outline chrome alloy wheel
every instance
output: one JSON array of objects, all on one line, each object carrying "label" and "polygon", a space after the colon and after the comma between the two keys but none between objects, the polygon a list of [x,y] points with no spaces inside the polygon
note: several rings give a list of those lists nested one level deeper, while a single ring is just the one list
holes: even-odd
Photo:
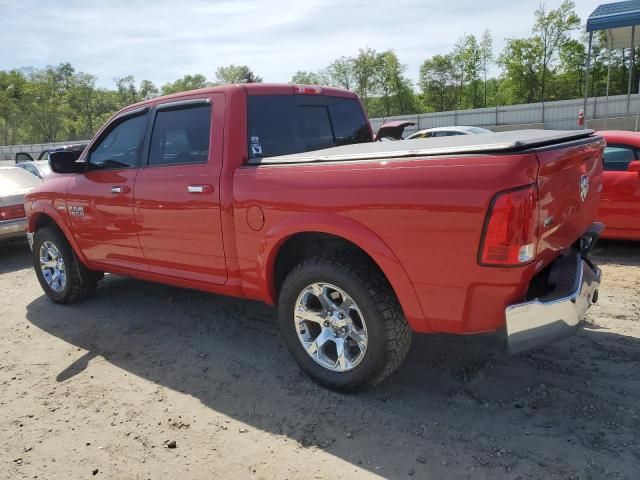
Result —
[{"label": "chrome alloy wheel", "polygon": [[352,298],[343,290],[333,285],[326,283],[315,283],[306,287],[297,298],[295,306],[294,318],[295,326],[299,340],[307,353],[316,363],[329,370],[339,372],[346,372],[354,368],[361,363],[366,353],[368,338],[365,320],[360,310]]},{"label": "chrome alloy wheel", "polygon": [[63,292],[66,284],[66,274],[64,260],[58,248],[50,241],[44,241],[40,248],[39,254],[41,271],[45,280],[51,289],[57,293]]}]

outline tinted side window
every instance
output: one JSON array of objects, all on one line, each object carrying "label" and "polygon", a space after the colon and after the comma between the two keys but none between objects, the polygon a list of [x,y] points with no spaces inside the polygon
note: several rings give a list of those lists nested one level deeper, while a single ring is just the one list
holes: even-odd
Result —
[{"label": "tinted side window", "polygon": [[93,147],[89,156],[89,170],[116,169],[129,168],[137,166],[142,141],[147,119],[147,114],[126,118],[118,123]]},{"label": "tinted side window", "polygon": [[209,151],[211,120],[211,105],[199,105],[174,109],[158,110],[156,116],[151,137],[149,157],[149,165],[163,165],[193,163],[203,163],[207,162]]},{"label": "tinted side window", "polygon": [[626,171],[630,162],[636,160],[635,150],[633,148],[622,146],[611,146],[613,145],[605,147],[604,153],[604,170],[613,171]]}]

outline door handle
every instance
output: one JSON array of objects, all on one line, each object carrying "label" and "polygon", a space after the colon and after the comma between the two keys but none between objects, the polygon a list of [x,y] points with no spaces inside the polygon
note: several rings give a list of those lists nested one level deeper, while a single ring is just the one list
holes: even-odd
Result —
[{"label": "door handle", "polygon": [[205,184],[201,185],[188,185],[187,188],[187,192],[190,193],[194,193],[209,194],[213,192],[213,186],[208,184]]},{"label": "door handle", "polygon": [[127,193],[130,191],[129,187],[125,186],[112,186],[111,189],[111,193],[116,194],[123,193]]}]

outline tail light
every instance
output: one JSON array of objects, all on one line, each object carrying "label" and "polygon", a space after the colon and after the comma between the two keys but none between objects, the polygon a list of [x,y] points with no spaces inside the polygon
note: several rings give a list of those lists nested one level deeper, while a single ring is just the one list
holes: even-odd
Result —
[{"label": "tail light", "polygon": [[492,201],[485,224],[479,255],[479,263],[488,266],[519,266],[529,263],[535,258],[538,238],[537,234],[538,216],[538,193],[535,185],[531,185],[498,193]]},{"label": "tail light", "polygon": [[318,94],[318,95],[322,93],[322,91],[321,87],[314,86],[300,85],[294,85],[293,88],[294,93],[307,95],[312,94],[310,95]]},{"label": "tail light", "polygon": [[13,205],[2,207],[0,207],[0,220],[11,220],[20,218],[24,218],[26,216],[24,207],[21,203],[17,205]]}]

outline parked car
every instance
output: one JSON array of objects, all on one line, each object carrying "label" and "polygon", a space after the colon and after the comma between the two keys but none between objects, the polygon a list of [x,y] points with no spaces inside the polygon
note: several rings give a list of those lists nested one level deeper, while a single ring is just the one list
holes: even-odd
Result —
[{"label": "parked car", "polygon": [[411,140],[421,138],[427,138],[451,136],[481,134],[489,134],[494,132],[483,128],[471,126],[453,126],[449,127],[439,127],[421,130],[407,137],[407,140]]},{"label": "parked car", "polygon": [[42,182],[38,178],[22,169],[15,167],[0,167],[0,240],[5,240],[20,237],[26,238],[26,216],[23,204],[25,194]]},{"label": "parked car", "polygon": [[42,179],[47,175],[51,173],[51,169],[48,160],[39,160],[35,161],[28,161],[22,162],[17,164],[16,167],[21,168],[30,173]]},{"label": "parked car", "polygon": [[634,240],[640,240],[640,133],[625,131],[603,131],[598,133],[603,136],[607,143],[604,153],[603,190],[597,218],[606,225],[602,238]]},{"label": "parked car", "polygon": [[40,153],[35,160],[30,153],[24,152],[20,152],[16,153],[15,157],[15,161],[16,165],[27,162],[42,161],[48,161],[48,155],[53,152],[66,151],[77,151],[81,152],[86,146],[88,142],[78,142],[71,144],[44,150],[40,152]]},{"label": "parked car", "polygon": [[46,160],[51,149],[47,149],[40,152],[35,160],[34,157],[31,153],[25,152],[19,152],[15,154],[15,164],[17,165],[24,162],[31,162],[35,161]]},{"label": "parked car", "polygon": [[104,272],[278,304],[280,330],[287,347],[302,369],[320,383],[334,389],[354,391],[382,382],[400,365],[409,348],[412,332],[465,334],[505,330],[509,351],[516,353],[557,340],[575,332],[598,291],[601,271],[586,257],[602,226],[594,222],[601,194],[603,139],[589,131],[516,131],[486,136],[466,135],[409,142],[374,142],[370,126],[356,94],[339,89],[290,85],[246,84],[214,87],[151,99],[122,109],[104,125],[78,159],[72,152],[51,153],[50,162],[55,175],[27,195],[26,204],[35,272],[46,295],[56,303],[71,304],[91,295]]}]

